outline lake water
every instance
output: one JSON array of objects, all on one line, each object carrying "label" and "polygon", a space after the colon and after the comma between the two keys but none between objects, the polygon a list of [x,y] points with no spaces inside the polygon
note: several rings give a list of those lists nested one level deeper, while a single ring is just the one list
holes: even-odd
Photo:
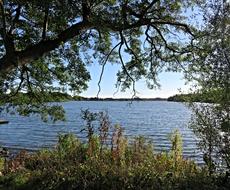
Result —
[{"label": "lake water", "polygon": [[119,124],[123,127],[125,135],[131,137],[141,135],[152,140],[156,151],[166,151],[170,149],[169,135],[173,130],[177,129],[181,132],[183,139],[184,157],[195,160],[198,163],[202,163],[202,156],[196,145],[196,140],[194,135],[188,127],[188,125],[191,115],[191,111],[182,103],[162,101],[135,101],[131,103],[126,101],[78,101],[74,102],[67,102],[61,103],[65,108],[67,116],[67,122],[47,123],[43,123],[40,118],[35,116],[29,117],[24,117],[16,115],[8,115],[2,114],[0,117],[9,120],[9,124],[0,125],[0,145],[4,146],[13,150],[27,149],[28,150],[36,150],[42,147],[53,147],[57,141],[58,134],[73,132],[79,137],[84,139],[86,134],[80,132],[83,128],[84,122],[81,118],[81,109],[88,109],[92,112],[107,111],[110,117],[112,124]]}]

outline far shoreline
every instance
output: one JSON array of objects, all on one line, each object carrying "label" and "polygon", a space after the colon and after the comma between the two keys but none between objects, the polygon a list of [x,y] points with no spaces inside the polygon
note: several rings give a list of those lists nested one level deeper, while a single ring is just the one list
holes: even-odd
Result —
[{"label": "far shoreline", "polygon": [[75,100],[73,98],[73,101],[166,101],[169,99],[167,98],[102,98],[92,97],[88,98],[86,97],[82,97],[82,98]]},{"label": "far shoreline", "polygon": [[[212,103],[213,101],[211,96],[207,96],[204,94],[195,93],[191,94],[177,94],[173,96],[171,96],[167,98],[158,97],[152,98],[130,97],[131,98],[119,98],[107,97],[103,98],[97,97],[85,97],[77,95],[71,95],[67,93],[57,92],[46,92],[48,93],[39,94],[39,93],[35,95],[40,96],[44,96],[44,102],[58,102],[79,101],[127,101],[131,102],[136,101],[158,101],[179,102],[197,102]],[[31,95],[27,93],[24,93],[20,92],[15,96],[9,96],[12,94],[6,94],[5,97],[6,102],[13,102],[17,104],[21,99],[24,100],[30,101]]]}]

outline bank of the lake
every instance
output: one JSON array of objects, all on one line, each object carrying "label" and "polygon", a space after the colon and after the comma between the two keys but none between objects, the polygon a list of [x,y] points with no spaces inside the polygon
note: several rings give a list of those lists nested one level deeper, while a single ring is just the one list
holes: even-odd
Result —
[{"label": "bank of the lake", "polygon": [[[202,155],[196,145],[196,140],[192,132],[187,126],[191,115],[190,111],[184,104],[176,102],[158,101],[70,101],[60,103],[66,111],[67,117],[67,122],[47,123],[41,122],[40,118],[35,116],[29,118],[16,115],[5,115],[5,118],[9,120],[9,124],[1,125],[0,130],[0,144],[12,151],[17,152],[17,156],[5,162],[5,159],[0,159],[0,172],[4,175],[0,176],[0,188],[4,190],[13,189],[17,190],[36,189],[114,189],[150,189],[163,190],[167,189],[172,190],[192,189],[213,190],[227,190],[230,184],[225,175],[220,174],[211,175],[204,165],[200,165],[203,161]],[[97,113],[101,111],[108,113],[112,126],[120,124],[122,128],[118,128],[114,127],[115,132],[108,132],[109,138],[99,133],[103,130],[98,129],[98,122],[93,123],[95,135],[90,138],[89,131],[85,130],[86,123],[81,118],[81,110],[87,110]],[[179,130],[173,136],[170,134],[177,129]],[[105,137],[109,139],[101,143]],[[20,152],[23,148],[29,150]],[[59,135],[69,133],[72,135]],[[144,137],[134,138],[140,135]]]},{"label": "bank of the lake", "polygon": [[110,117],[112,124],[120,124],[124,130],[125,135],[129,137],[133,137],[141,135],[153,141],[155,151],[167,151],[170,147],[169,134],[176,129],[179,129],[182,135],[183,141],[184,152],[185,157],[194,160],[198,163],[203,163],[201,154],[196,145],[196,140],[194,134],[188,127],[189,119],[190,121],[191,112],[185,105],[181,103],[162,101],[132,101],[134,102],[126,101],[71,101],[59,103],[59,104],[63,105],[66,112],[66,122],[58,122],[54,123],[50,122],[46,123],[42,122],[39,117],[33,116],[28,118],[16,115],[3,114],[3,117],[11,122],[6,125],[1,125],[0,130],[0,144],[14,151],[22,149],[31,150],[37,150],[43,147],[53,147],[56,143],[58,134],[63,133],[68,133],[70,132],[76,134],[80,139],[84,140],[87,135],[84,131],[81,132],[85,122],[81,119],[81,110],[89,109],[92,112],[107,111]]},{"label": "bank of the lake", "polygon": [[113,133],[109,133],[106,123],[101,125],[99,135],[88,133],[87,143],[83,143],[72,134],[64,135],[59,136],[59,142],[53,150],[44,149],[35,153],[21,152],[15,157],[7,161],[0,159],[0,188],[4,190],[39,190],[43,189],[64,190],[81,190],[92,189],[105,190],[109,189],[118,190],[124,189],[169,190],[229,190],[230,184],[225,175],[217,174],[212,176],[205,167],[200,167],[192,161],[183,158],[182,153],[181,137],[178,132],[174,132],[171,136],[171,147],[168,153],[164,152],[158,153],[154,152],[152,143],[147,142],[144,138],[138,137],[130,144],[123,135],[120,127],[115,127]]}]

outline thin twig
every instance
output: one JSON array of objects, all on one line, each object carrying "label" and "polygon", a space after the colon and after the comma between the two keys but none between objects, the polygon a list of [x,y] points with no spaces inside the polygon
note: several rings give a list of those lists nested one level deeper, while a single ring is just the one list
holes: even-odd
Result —
[{"label": "thin twig", "polygon": [[135,82],[135,81],[131,75],[129,73],[126,67],[122,58],[121,51],[121,49],[124,43],[124,39],[122,38],[124,38],[122,34],[122,31],[120,31],[121,42],[119,48],[119,50],[118,54],[119,52],[119,57],[123,68],[128,77],[131,79],[133,86],[133,94],[132,98],[136,97]]},{"label": "thin twig", "polygon": [[112,53],[121,43],[120,41],[118,44],[113,47],[106,57],[106,58],[102,66],[102,68],[100,76],[98,83],[98,86],[99,90],[98,88],[97,99],[101,90],[101,86],[100,85],[104,71],[104,69],[109,57]]}]

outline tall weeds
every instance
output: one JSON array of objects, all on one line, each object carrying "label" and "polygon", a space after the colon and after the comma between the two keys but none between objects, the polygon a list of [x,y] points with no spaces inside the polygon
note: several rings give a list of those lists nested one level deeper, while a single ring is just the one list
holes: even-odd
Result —
[{"label": "tall weeds", "polygon": [[[83,143],[72,134],[60,135],[57,146],[51,150],[42,150],[32,154],[28,154],[8,161],[8,170],[2,172],[6,174],[0,177],[0,189],[40,189],[68,189],[112,189],[116,190],[125,189],[151,189],[155,190],[186,189],[206,189],[208,190],[215,189],[227,190],[229,184],[218,186],[219,182],[208,176],[206,170],[200,168],[194,162],[184,159],[182,155],[182,140],[178,130],[171,135],[171,140],[172,144],[170,152],[158,153],[154,153],[152,142],[147,142],[144,137],[137,137],[130,141],[124,136],[122,128],[118,125],[112,126],[106,113],[92,114],[87,111],[83,116],[86,121],[86,128],[88,140],[87,143]],[[14,168],[16,162],[20,164],[18,167]],[[97,121],[99,125],[92,125]]]}]

